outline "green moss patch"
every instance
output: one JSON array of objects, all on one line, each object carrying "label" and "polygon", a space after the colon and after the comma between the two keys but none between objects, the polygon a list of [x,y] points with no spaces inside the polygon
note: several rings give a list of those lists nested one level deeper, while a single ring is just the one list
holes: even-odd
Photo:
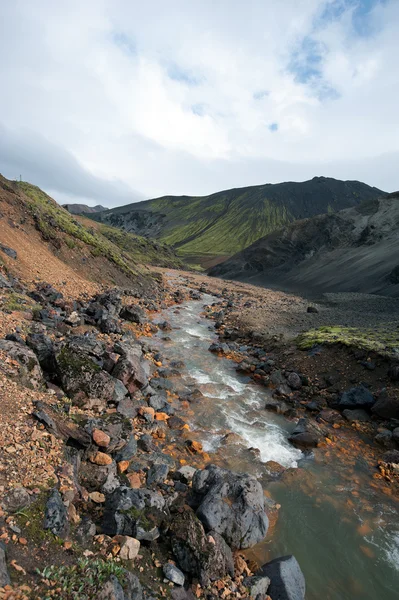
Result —
[{"label": "green moss patch", "polygon": [[366,328],[342,327],[338,326],[330,327],[321,327],[317,329],[310,330],[299,335],[296,340],[298,347],[303,350],[309,349],[316,345],[325,344],[341,344],[350,347],[359,348],[368,351],[373,351],[382,355],[399,357],[399,331],[394,323],[391,327],[387,326],[375,328]]}]

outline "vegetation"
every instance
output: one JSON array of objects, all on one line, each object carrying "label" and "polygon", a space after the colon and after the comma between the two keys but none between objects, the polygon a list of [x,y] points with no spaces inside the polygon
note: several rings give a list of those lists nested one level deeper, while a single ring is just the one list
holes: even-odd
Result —
[{"label": "vegetation", "polygon": [[43,600],[53,600],[57,598],[60,600],[75,600],[77,597],[80,600],[89,600],[96,597],[102,587],[109,579],[111,575],[115,575],[122,587],[124,583],[125,569],[114,561],[109,559],[105,561],[100,559],[92,560],[81,558],[73,566],[59,566],[53,565],[45,567],[43,570],[37,570],[38,575],[41,577],[48,590],[44,592]]},{"label": "vegetation", "polygon": [[169,196],[112,209],[104,213],[89,215],[92,219],[130,231],[142,232],[174,246],[180,256],[194,255],[207,257],[212,256],[229,256],[247,247],[255,241],[294,220],[329,212],[333,213],[345,208],[357,205],[362,200],[373,199],[385,193],[359,182],[343,182],[328,178],[316,177],[310,181],[298,183],[269,184],[225,191],[203,197]]},{"label": "vegetation", "polygon": [[297,340],[297,344],[300,349],[306,350],[321,344],[342,344],[346,346],[360,348],[367,351],[373,351],[386,356],[398,356],[399,350],[399,332],[395,327],[383,326],[385,327],[367,328],[339,327],[340,326],[328,327],[322,327],[305,332],[298,336]]}]

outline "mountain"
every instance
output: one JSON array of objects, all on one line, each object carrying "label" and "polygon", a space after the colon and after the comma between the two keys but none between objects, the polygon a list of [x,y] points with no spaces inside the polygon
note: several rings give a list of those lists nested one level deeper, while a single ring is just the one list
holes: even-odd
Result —
[{"label": "mountain", "polygon": [[[59,273],[61,279],[80,277],[91,281],[128,287],[135,285],[143,286],[151,283],[155,276],[146,265],[152,265],[171,268],[179,268],[183,265],[171,248],[159,242],[150,240],[132,234],[122,233],[117,229],[90,221],[84,217],[73,216],[39,188],[26,182],[10,181],[0,175],[0,247],[10,248],[18,257],[15,263],[17,269],[21,269],[21,277],[33,279],[39,276],[46,281],[46,272],[51,269]],[[5,255],[0,251],[0,266]]]},{"label": "mountain", "polygon": [[357,181],[343,181],[322,177],[316,177],[311,180],[300,183],[291,182],[276,184],[269,184],[222,191],[205,197],[175,196],[168,196],[127,205],[91,215],[91,218],[116,227],[148,237],[159,239],[173,246],[186,262],[200,262],[207,267],[238,252],[265,235],[294,220],[329,212],[336,212],[344,208],[356,206],[359,202],[381,196],[384,192]]},{"label": "mountain", "polygon": [[95,213],[107,210],[107,208],[100,205],[98,205],[91,207],[87,205],[81,204],[65,204],[61,206],[72,214],[76,215],[85,214]]},{"label": "mountain", "polygon": [[378,199],[364,202],[357,206],[334,214],[327,214],[295,222],[264,237],[223,263],[210,270],[209,275],[243,281],[265,286],[277,286],[287,290],[305,293],[336,292],[360,292],[375,293],[399,297],[399,192]]}]

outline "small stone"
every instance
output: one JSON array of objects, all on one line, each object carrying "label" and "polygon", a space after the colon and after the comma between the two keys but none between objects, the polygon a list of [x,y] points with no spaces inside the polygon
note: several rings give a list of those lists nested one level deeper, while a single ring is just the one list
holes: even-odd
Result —
[{"label": "small stone", "polygon": [[176,566],[171,563],[164,564],[163,570],[165,577],[170,581],[179,586],[183,586],[185,581],[185,577],[183,573]]},{"label": "small stone", "polygon": [[9,512],[16,512],[22,509],[30,504],[30,496],[27,490],[23,487],[19,487],[11,490],[6,494],[4,498],[2,503],[5,510]]},{"label": "small stone", "polygon": [[166,422],[170,417],[164,412],[156,412],[154,416],[156,421],[162,421]]},{"label": "small stone", "polygon": [[126,476],[129,482],[131,488],[136,489],[140,488],[141,486],[141,481],[140,477],[138,473],[128,473]]},{"label": "small stone", "polygon": [[99,492],[95,491],[89,494],[89,498],[94,502],[98,504],[104,503],[105,501],[105,495]]},{"label": "small stone", "polygon": [[128,536],[116,536],[117,540],[116,540],[120,545],[120,550],[119,555],[121,559],[126,560],[134,560],[138,555],[140,548],[140,541],[132,537]]},{"label": "small stone", "polygon": [[106,448],[108,447],[111,439],[110,436],[101,430],[97,429],[94,429],[92,435],[93,440],[97,446],[101,447]]},{"label": "small stone", "polygon": [[108,455],[102,452],[97,452],[94,456],[90,458],[90,461],[94,464],[102,466],[108,465],[112,463],[112,458]]},{"label": "small stone", "polygon": [[117,465],[118,473],[120,473],[120,474],[125,472],[129,466],[130,462],[126,460],[124,461],[120,461]]}]

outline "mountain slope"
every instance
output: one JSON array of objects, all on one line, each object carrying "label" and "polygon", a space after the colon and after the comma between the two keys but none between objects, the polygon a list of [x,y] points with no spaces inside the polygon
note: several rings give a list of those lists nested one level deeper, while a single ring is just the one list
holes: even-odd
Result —
[{"label": "mountain slope", "polygon": [[71,279],[114,284],[129,287],[151,284],[154,276],[145,265],[150,264],[178,268],[182,265],[170,247],[129,234],[121,235],[121,231],[89,221],[85,223],[83,217],[74,217],[59,205],[39,188],[28,183],[9,181],[0,175],[0,244],[15,250],[17,256],[16,260],[10,259],[4,253],[0,253],[0,262],[6,262],[17,275],[33,281],[37,275],[46,280],[46,271],[59,272],[60,281]]},{"label": "mountain slope", "polygon": [[356,181],[341,181],[330,178],[316,177],[312,180],[300,183],[290,182],[278,184],[268,184],[224,191],[203,197],[179,197],[169,196],[120,207],[89,216],[96,220],[149,237],[154,237],[174,246],[179,254],[187,258],[191,255],[198,257],[230,256],[283,225],[297,219],[339,210],[356,205],[361,201],[377,197],[383,194],[380,190]]},{"label": "mountain slope", "polygon": [[93,207],[87,205],[81,204],[65,204],[61,206],[72,214],[76,215],[99,212],[107,210],[107,208],[100,205],[97,205]]},{"label": "mountain slope", "polygon": [[365,202],[354,208],[295,222],[261,239],[223,263],[210,270],[210,275],[254,283],[266,286],[278,286],[292,291],[313,292],[342,291],[377,293],[399,297],[399,192],[377,200]]}]

